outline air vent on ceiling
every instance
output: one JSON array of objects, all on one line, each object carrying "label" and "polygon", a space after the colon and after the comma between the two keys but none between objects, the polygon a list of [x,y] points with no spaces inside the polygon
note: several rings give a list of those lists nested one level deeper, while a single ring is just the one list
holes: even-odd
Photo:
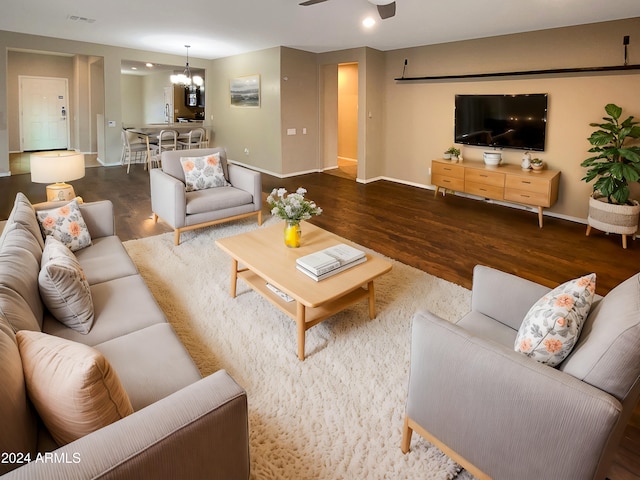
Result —
[{"label": "air vent on ceiling", "polygon": [[68,15],[68,19],[72,21],[78,22],[93,23],[97,20],[81,16],[73,15]]}]

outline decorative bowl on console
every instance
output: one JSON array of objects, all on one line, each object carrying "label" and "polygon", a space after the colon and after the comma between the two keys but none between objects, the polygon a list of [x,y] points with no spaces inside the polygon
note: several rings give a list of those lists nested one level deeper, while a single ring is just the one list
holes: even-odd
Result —
[{"label": "decorative bowl on console", "polygon": [[486,165],[491,166],[497,166],[501,164],[502,163],[501,152],[484,152],[483,156],[484,162]]}]

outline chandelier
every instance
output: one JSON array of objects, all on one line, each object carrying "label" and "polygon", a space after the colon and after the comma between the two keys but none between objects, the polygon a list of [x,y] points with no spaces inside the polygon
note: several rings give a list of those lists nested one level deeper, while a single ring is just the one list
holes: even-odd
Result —
[{"label": "chandelier", "polygon": [[201,76],[197,75],[193,76],[189,65],[189,59],[188,50],[190,47],[190,45],[184,45],[187,50],[186,64],[183,73],[179,74],[174,74],[170,76],[170,79],[173,84],[183,85],[187,87],[194,85],[198,86],[202,86],[204,82]]}]

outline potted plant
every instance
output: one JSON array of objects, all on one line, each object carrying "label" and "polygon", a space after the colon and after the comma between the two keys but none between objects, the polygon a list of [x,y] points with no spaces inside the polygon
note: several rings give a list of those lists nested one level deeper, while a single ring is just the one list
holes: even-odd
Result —
[{"label": "potted plant", "polygon": [[544,167],[544,161],[538,158],[533,158],[530,163],[531,167],[534,172],[540,172]]},{"label": "potted plant", "polygon": [[447,159],[457,160],[457,158],[460,154],[460,150],[452,146],[447,150],[445,152],[444,158]]},{"label": "potted plant", "polygon": [[640,138],[640,127],[632,115],[621,122],[622,108],[614,104],[609,104],[604,108],[609,117],[603,117],[604,123],[591,123],[590,126],[597,128],[588,139],[592,147],[588,150],[595,155],[583,161],[580,165],[588,169],[583,181],[588,182],[595,180],[589,204],[587,235],[593,227],[606,232],[622,234],[623,247],[626,248],[626,235],[633,235],[637,232],[640,212],[640,205],[637,201],[628,199],[630,195],[629,182],[640,182],[640,145],[629,145],[628,140]]}]

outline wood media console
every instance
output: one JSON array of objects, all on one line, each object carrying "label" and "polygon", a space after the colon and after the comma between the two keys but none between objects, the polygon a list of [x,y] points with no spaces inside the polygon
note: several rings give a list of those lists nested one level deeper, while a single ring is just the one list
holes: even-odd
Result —
[{"label": "wood media console", "polygon": [[462,192],[485,198],[537,207],[539,228],[543,227],[543,208],[550,207],[557,201],[559,184],[560,172],[556,170],[544,169],[538,172],[522,170],[520,166],[505,164],[498,166],[487,166],[481,161],[465,161],[461,163],[457,163],[444,159],[434,159],[431,165],[431,183],[436,186],[434,197],[442,189]]}]

